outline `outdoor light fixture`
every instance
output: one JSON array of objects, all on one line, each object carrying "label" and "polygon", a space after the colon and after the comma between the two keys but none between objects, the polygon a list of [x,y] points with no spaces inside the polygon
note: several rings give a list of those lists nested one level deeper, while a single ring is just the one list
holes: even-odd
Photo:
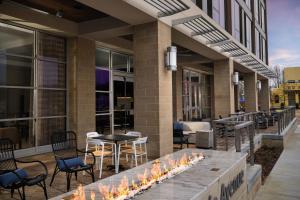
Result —
[{"label": "outdoor light fixture", "polygon": [[257,80],[256,86],[258,90],[259,91],[260,91],[262,87],[261,82],[260,80]]},{"label": "outdoor light fixture", "polygon": [[178,70],[177,69],[177,50],[176,46],[171,46],[167,48],[167,50],[165,59],[165,63],[167,70],[174,71]]},{"label": "outdoor light fixture", "polygon": [[60,18],[64,17],[63,16],[63,11],[62,10],[58,10],[55,15]]},{"label": "outdoor light fixture", "polygon": [[234,74],[232,76],[232,81],[234,85],[238,85],[239,83],[239,72],[234,72]]}]

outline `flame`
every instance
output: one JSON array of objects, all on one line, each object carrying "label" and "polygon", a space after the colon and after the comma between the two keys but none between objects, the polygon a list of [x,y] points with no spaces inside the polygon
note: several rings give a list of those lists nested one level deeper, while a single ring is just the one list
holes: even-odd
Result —
[{"label": "flame", "polygon": [[[166,157],[167,162],[162,164],[160,160],[153,161],[151,170],[145,169],[143,173],[137,175],[138,184],[135,181],[133,177],[130,185],[128,178],[125,176],[121,179],[119,185],[115,186],[116,185],[103,185],[99,184],[98,188],[103,200],[114,200],[116,199],[121,200],[130,198],[137,194],[141,191],[150,188],[153,184],[161,182],[169,177],[175,176],[176,174],[180,173],[204,158],[204,155],[201,153],[192,153],[191,155],[183,154],[181,158],[176,160],[170,158],[170,156]],[[81,184],[73,195],[72,200],[86,200],[84,190]],[[95,193],[91,191],[90,198],[91,200],[95,200]]]},{"label": "flame", "polygon": [[140,174],[136,175],[138,176],[138,180],[139,180],[141,185],[147,185],[148,181],[147,179],[148,177],[148,169],[145,169],[143,174],[142,175]]},{"label": "flame", "polygon": [[95,200],[95,194],[92,190],[91,194],[90,198],[91,196],[91,200]]},{"label": "flame", "polygon": [[125,176],[124,176],[121,181],[117,189],[118,195],[122,196],[124,195],[128,195],[129,191],[129,187],[128,178]]}]

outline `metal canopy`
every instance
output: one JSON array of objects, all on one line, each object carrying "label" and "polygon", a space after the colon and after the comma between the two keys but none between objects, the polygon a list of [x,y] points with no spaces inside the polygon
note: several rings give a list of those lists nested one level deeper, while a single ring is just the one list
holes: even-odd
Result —
[{"label": "metal canopy", "polygon": [[190,8],[184,3],[180,0],[143,0],[152,6],[159,10],[158,17],[162,17],[174,15],[175,14],[186,10]]},{"label": "metal canopy", "polygon": [[[233,59],[242,65],[262,75],[273,79],[277,75],[263,62],[253,54],[250,50],[245,47],[231,35],[227,31],[208,16],[199,8],[193,3],[188,0],[143,0],[154,8],[154,10],[152,10],[161,20],[166,22],[171,21],[170,25],[177,29],[183,30],[185,32],[189,33],[191,37],[200,37],[205,40],[197,41],[204,43],[211,48],[213,48],[219,52],[225,54]],[[185,14],[180,15],[170,16],[181,12]],[[131,0],[137,3],[142,1],[136,0]]]}]

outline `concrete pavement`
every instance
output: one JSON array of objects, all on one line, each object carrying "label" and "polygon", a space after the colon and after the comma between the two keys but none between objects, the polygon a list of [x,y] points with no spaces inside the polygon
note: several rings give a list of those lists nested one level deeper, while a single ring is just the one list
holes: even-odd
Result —
[{"label": "concrete pavement", "polygon": [[270,174],[265,183],[261,188],[256,197],[256,200],[300,200],[300,128],[299,117],[296,130],[292,132],[288,138],[286,144],[285,142],[284,150],[281,155]]}]

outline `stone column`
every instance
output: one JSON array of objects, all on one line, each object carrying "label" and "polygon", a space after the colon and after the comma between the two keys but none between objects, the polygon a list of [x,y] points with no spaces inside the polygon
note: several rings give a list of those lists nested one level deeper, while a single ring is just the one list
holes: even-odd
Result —
[{"label": "stone column", "polygon": [[95,63],[95,42],[93,41],[81,38],[69,38],[67,48],[68,56],[67,54],[68,63],[67,68],[68,76],[68,96],[69,94],[68,103],[68,130],[72,130],[77,133],[78,147],[83,149],[85,146],[85,141],[86,133],[90,131],[95,131]]},{"label": "stone column", "polygon": [[244,75],[244,80],[245,104],[245,108],[246,112],[254,112],[258,111],[258,100],[257,81],[257,74],[253,72],[254,73],[248,73]]},{"label": "stone column", "polygon": [[261,81],[261,86],[262,86],[260,91],[259,92],[258,101],[260,108],[263,111],[267,111],[267,113],[270,109],[270,92],[269,81],[268,79],[264,79],[262,80]]},{"label": "stone column", "polygon": [[227,117],[229,114],[234,113],[235,104],[234,103],[234,86],[232,82],[232,79],[234,64],[232,59],[225,59],[227,60],[223,60],[214,62],[214,114],[214,118],[219,118],[220,114],[223,117]]},{"label": "stone column", "polygon": [[172,116],[173,116],[172,101],[172,72],[165,69],[164,62],[164,54],[168,46],[171,46],[171,28],[161,22],[157,21],[145,24],[137,25],[134,29],[134,72],[135,76],[134,91],[134,118],[135,130],[142,132],[143,136],[148,136],[149,141],[148,146],[148,153],[150,157],[159,157],[164,155],[173,151]]}]

